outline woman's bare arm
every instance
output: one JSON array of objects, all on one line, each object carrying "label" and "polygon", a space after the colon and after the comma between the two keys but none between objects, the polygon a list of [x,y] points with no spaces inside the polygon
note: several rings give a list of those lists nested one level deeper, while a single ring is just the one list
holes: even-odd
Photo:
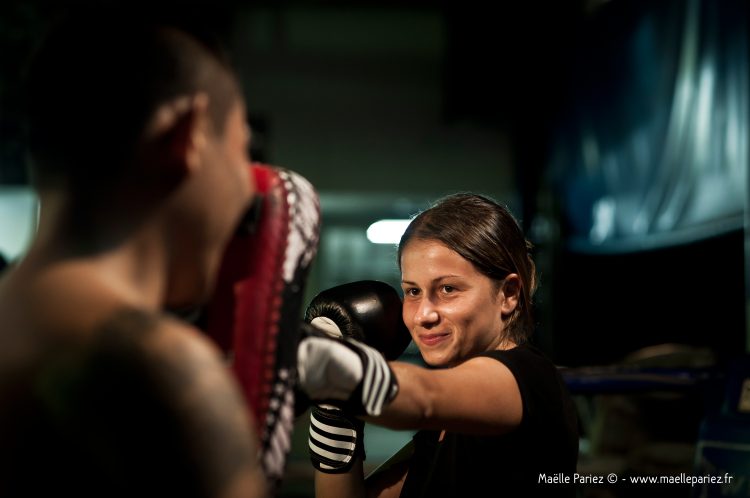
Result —
[{"label": "woman's bare arm", "polygon": [[501,434],[507,432],[520,424],[522,416],[522,400],[515,377],[505,365],[491,358],[479,357],[467,361],[455,367],[441,370],[431,370],[403,362],[390,362],[391,366],[399,382],[399,393],[379,417],[368,419],[373,422],[394,429],[427,429],[453,431],[468,434]]}]

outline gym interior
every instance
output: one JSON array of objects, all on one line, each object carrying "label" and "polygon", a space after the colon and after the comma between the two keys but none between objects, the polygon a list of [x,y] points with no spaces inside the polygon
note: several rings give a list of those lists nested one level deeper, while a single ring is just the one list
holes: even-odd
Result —
[{"label": "gym interior", "polygon": [[[376,232],[384,220],[407,220],[447,193],[469,191],[486,194],[509,206],[532,242],[541,282],[535,298],[537,329],[532,341],[557,364],[577,404],[580,430],[578,473],[593,476],[735,476],[732,486],[706,488],[691,484],[615,486],[588,482],[577,489],[581,497],[672,496],[747,496],[750,492],[750,335],[746,316],[750,300],[749,79],[748,4],[740,0],[587,0],[534,3],[514,1],[491,6],[477,2],[377,1],[219,1],[143,5],[147,8],[181,9],[184,23],[218,36],[240,76],[253,132],[252,160],[285,167],[305,176],[319,192],[323,219],[319,251],[306,286],[307,301],[320,290],[355,280],[374,279],[401,286],[396,253],[397,234]],[[27,175],[19,94],[25,65],[41,34],[64,5],[35,0],[3,2],[0,10],[0,254],[8,265],[21,258],[35,228],[37,203]],[[314,496],[307,452],[307,416],[299,416],[280,497]],[[366,471],[375,469],[409,440],[412,434],[373,427],[366,430]],[[412,344],[401,359],[419,364],[419,352]]]}]

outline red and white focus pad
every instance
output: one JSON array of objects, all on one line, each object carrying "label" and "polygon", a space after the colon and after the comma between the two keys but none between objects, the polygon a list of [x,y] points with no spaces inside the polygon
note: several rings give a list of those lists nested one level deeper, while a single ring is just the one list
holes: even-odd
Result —
[{"label": "red and white focus pad", "polygon": [[227,249],[219,275],[215,294],[206,311],[205,324],[208,333],[227,354],[258,425],[264,468],[269,479],[278,482],[282,475],[290,446],[294,419],[294,393],[296,358],[303,293],[308,271],[317,251],[320,220],[319,200],[314,188],[306,179],[290,171],[265,165],[252,164],[258,197]]}]

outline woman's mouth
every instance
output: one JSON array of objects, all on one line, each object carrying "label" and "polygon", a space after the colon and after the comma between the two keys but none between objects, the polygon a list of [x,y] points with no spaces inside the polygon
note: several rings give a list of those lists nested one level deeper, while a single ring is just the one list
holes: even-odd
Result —
[{"label": "woman's mouth", "polygon": [[419,335],[419,340],[423,345],[428,346],[435,346],[447,340],[450,335],[449,333],[438,333],[434,334],[425,334]]}]

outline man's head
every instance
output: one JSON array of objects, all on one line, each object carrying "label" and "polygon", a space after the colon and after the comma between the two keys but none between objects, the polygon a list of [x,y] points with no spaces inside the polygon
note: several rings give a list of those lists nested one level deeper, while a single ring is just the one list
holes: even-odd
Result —
[{"label": "man's head", "polygon": [[231,70],[219,57],[194,38],[174,28],[142,22],[118,13],[88,11],[68,20],[51,33],[37,55],[30,70],[28,89],[29,138],[32,180],[42,196],[42,213],[46,192],[64,195],[68,218],[78,218],[89,234],[93,231],[97,247],[118,245],[146,223],[156,223],[162,228],[169,267],[167,302],[174,305],[190,304],[210,290],[223,248],[252,195],[253,185],[249,177],[248,134],[240,88]]},{"label": "man's head", "polygon": [[88,186],[100,187],[99,182],[126,173],[149,122],[160,106],[179,98],[205,93],[209,98],[208,112],[219,132],[231,106],[240,96],[237,84],[229,68],[200,43],[177,30],[141,22],[120,12],[88,10],[73,15],[52,31],[36,55],[29,74],[27,99],[32,178],[38,188],[55,187],[62,184],[77,191]]}]

